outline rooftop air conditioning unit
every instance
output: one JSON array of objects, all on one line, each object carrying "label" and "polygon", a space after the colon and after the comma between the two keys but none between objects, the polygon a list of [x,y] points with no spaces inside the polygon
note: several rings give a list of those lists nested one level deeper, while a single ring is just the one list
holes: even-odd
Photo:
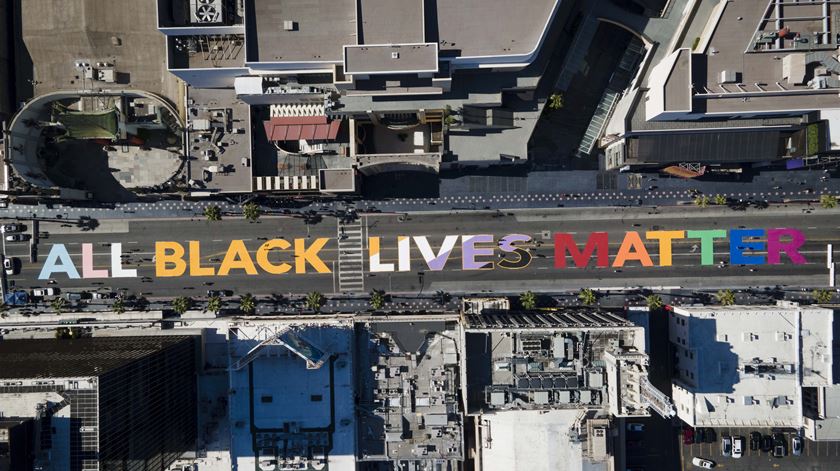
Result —
[{"label": "rooftop air conditioning unit", "polygon": [[223,0],[190,0],[190,16],[192,24],[199,24],[204,25],[215,24],[219,24],[223,22],[223,15],[224,9]]}]

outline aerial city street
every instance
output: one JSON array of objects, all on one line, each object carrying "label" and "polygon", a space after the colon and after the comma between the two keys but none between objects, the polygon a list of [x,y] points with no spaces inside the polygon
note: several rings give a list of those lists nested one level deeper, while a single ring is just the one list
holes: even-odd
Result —
[{"label": "aerial city street", "polygon": [[0,471],[545,471],[840,470],[840,330],[840,292],[835,259],[840,249],[840,5],[825,0],[0,0]]}]

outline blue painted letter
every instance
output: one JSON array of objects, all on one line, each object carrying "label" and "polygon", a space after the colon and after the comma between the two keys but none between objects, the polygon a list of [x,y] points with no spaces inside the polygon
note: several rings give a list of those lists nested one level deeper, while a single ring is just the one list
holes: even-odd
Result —
[{"label": "blue painted letter", "polygon": [[54,273],[66,273],[70,279],[79,279],[80,276],[64,244],[54,244],[46,260],[38,277],[41,281],[51,278]]},{"label": "blue painted letter", "polygon": [[742,240],[746,237],[763,237],[766,231],[762,229],[747,229],[743,230],[730,230],[730,263],[734,265],[760,265],[765,263],[765,257],[762,255],[749,256],[743,254],[745,250],[760,251],[765,249],[765,242],[747,242]]}]

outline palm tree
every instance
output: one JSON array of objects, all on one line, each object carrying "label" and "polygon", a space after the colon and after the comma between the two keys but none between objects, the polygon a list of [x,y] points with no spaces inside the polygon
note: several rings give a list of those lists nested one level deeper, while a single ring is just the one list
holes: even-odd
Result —
[{"label": "palm tree", "polygon": [[208,221],[221,221],[221,210],[218,206],[214,205],[213,206],[209,206],[204,209],[204,214]]},{"label": "palm tree", "polygon": [[727,199],[724,195],[718,194],[716,194],[713,199],[715,205],[724,205],[727,203]]},{"label": "palm tree", "polygon": [[549,110],[558,110],[564,108],[564,97],[562,93],[554,93],[548,97],[548,101],[547,106]]},{"label": "palm tree", "polygon": [[815,303],[820,304],[827,304],[831,302],[833,298],[833,294],[830,290],[824,289],[815,289],[812,293],[812,297]]},{"label": "palm tree", "polygon": [[369,303],[371,307],[375,310],[382,309],[386,302],[386,295],[384,291],[378,290],[373,290],[370,294]]},{"label": "palm tree", "polygon": [[832,209],[837,207],[838,203],[837,197],[833,195],[823,194],[820,198],[820,203],[822,207],[828,209]]},{"label": "palm tree", "polygon": [[118,296],[112,305],[112,309],[115,313],[120,314],[124,313],[126,310],[125,304],[124,300],[122,296]]},{"label": "palm tree", "polygon": [[256,222],[260,217],[262,212],[260,208],[255,202],[249,202],[242,206],[243,215],[248,221],[252,222]]},{"label": "palm tree", "polygon": [[719,290],[715,296],[718,302],[723,306],[727,306],[735,304],[736,299],[735,294],[732,290],[727,289],[725,290]]},{"label": "palm tree", "polygon": [[317,312],[322,308],[326,301],[326,300],[323,294],[317,291],[312,291],[306,295],[305,301],[305,305],[309,308]]},{"label": "palm tree", "polygon": [[588,288],[584,288],[578,293],[578,298],[584,305],[589,306],[595,304],[597,300],[597,295],[592,289]]},{"label": "palm tree", "polygon": [[704,208],[708,206],[710,200],[709,200],[708,196],[704,195],[699,195],[695,198],[694,203],[695,205],[701,208]]},{"label": "palm tree", "polygon": [[536,308],[537,304],[537,298],[535,294],[531,291],[527,291],[520,294],[519,299],[520,304],[522,308],[528,310],[532,310]]},{"label": "palm tree", "polygon": [[192,305],[192,299],[188,297],[181,296],[176,298],[172,302],[172,308],[177,314],[182,315],[189,310]]},{"label": "palm tree", "polygon": [[254,314],[256,307],[256,301],[253,295],[252,296],[249,292],[240,298],[239,308],[243,313],[248,314]]},{"label": "palm tree", "polygon": [[52,299],[50,303],[51,308],[55,311],[56,314],[61,314],[62,310],[67,306],[67,301],[63,298],[57,297]]},{"label": "palm tree", "polygon": [[211,296],[208,300],[206,309],[211,312],[215,315],[222,309],[223,303],[222,299],[218,296]]},{"label": "palm tree", "polygon": [[646,304],[649,310],[654,311],[661,309],[664,305],[662,298],[658,295],[652,294],[645,297]]}]

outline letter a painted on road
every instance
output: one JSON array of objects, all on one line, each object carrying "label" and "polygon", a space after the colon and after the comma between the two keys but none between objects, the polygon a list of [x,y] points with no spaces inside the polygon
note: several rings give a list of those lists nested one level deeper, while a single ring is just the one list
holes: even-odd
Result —
[{"label": "letter a painted on road", "polygon": [[53,273],[66,273],[70,279],[80,279],[79,274],[64,244],[54,244],[46,260],[38,277],[41,280],[46,280],[52,277]]}]

